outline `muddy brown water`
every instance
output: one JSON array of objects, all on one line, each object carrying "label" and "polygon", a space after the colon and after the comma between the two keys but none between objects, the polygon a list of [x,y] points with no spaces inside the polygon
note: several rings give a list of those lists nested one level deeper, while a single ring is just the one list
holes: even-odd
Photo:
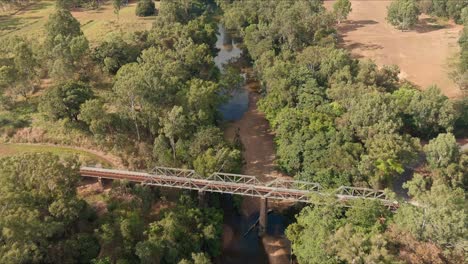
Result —
[{"label": "muddy brown water", "polygon": [[[286,218],[275,210],[268,214],[268,225],[266,237],[259,238],[257,227],[247,232],[259,217],[259,199],[250,197],[244,197],[239,209],[234,208],[233,197],[229,195],[221,195],[221,202],[224,213],[222,244],[222,253],[216,262],[226,264],[236,264],[289,263],[289,243],[284,236],[284,232],[286,225]],[[219,109],[225,121],[229,122],[225,130],[225,136],[228,140],[232,140],[237,132],[244,147],[243,152],[245,163],[242,173],[257,176],[260,180],[265,181],[284,176],[276,171],[274,163],[276,157],[273,140],[273,135],[270,130],[269,125],[263,114],[257,110],[258,93],[249,89],[247,84],[242,89],[232,92],[230,100]],[[222,25],[219,25],[216,46],[219,50],[215,63],[223,72],[223,65],[242,56],[242,51]]]}]

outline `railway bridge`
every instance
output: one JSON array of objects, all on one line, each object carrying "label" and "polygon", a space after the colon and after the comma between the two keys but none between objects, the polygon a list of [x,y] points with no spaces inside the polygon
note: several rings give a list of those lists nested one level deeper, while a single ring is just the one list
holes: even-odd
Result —
[{"label": "railway bridge", "polygon": [[214,173],[206,178],[193,170],[176,168],[160,167],[155,167],[152,171],[146,172],[119,170],[90,167],[80,167],[80,173],[82,177],[89,177],[98,179],[125,180],[145,185],[193,190],[198,191],[199,199],[203,203],[206,192],[211,192],[233,194],[260,198],[260,211],[259,226],[260,234],[264,233],[267,223],[268,199],[284,201],[311,203],[310,198],[312,194],[321,195],[333,195],[339,200],[344,202],[355,199],[371,199],[381,201],[384,205],[394,209],[398,208],[398,203],[389,199],[384,191],[365,188],[341,186],[331,193],[324,191],[320,184],[316,183],[282,178],[278,178],[268,182],[260,182],[257,177],[239,174],[221,173]]}]

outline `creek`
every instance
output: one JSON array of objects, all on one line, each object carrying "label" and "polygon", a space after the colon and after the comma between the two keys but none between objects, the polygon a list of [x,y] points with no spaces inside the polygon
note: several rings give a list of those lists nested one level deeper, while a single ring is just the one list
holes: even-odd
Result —
[{"label": "creek", "polygon": [[[239,207],[235,208],[232,195],[221,195],[221,202],[224,213],[222,244],[222,254],[215,262],[225,264],[252,264],[275,263],[285,263],[282,257],[280,262],[271,259],[271,252],[266,252],[262,239],[258,235],[258,229],[254,228],[248,232],[251,227],[257,220],[259,216],[259,198],[245,197]],[[251,127],[242,130],[240,137],[244,145],[248,144],[248,140],[255,140],[255,143],[265,146],[269,146],[266,151],[262,151],[253,155],[246,155],[246,152],[252,153],[246,145],[243,155],[245,160],[244,173],[253,173],[263,177],[271,172],[271,167],[263,164],[269,164],[270,160],[263,162],[257,162],[267,151],[269,155],[274,153],[273,140],[271,135],[260,136],[267,131],[268,123],[263,116],[259,116],[256,107],[258,97],[245,86],[241,89],[234,90],[229,100],[219,108],[224,120],[229,122],[226,131],[232,130],[236,127],[243,127],[239,123],[251,122],[256,124],[263,123],[263,126]],[[242,50],[223,26],[219,23],[216,47],[219,51],[214,61],[222,73],[224,65],[242,56]],[[284,239],[284,230],[286,226],[286,217],[272,210],[268,215],[267,237],[275,243],[280,239]],[[252,170],[252,163],[260,166],[258,171]],[[258,147],[251,146],[257,149],[263,149]]]}]

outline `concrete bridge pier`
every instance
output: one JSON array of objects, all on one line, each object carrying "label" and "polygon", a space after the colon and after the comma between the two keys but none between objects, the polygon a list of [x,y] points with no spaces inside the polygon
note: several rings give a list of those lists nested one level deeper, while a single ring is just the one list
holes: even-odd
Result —
[{"label": "concrete bridge pier", "polygon": [[203,208],[207,206],[207,202],[206,193],[205,191],[198,191],[198,201],[199,207]]},{"label": "concrete bridge pier", "polygon": [[268,215],[268,202],[267,198],[262,198],[264,197],[260,198],[260,199],[259,226],[259,236],[264,236],[266,233],[268,221],[267,219]]}]

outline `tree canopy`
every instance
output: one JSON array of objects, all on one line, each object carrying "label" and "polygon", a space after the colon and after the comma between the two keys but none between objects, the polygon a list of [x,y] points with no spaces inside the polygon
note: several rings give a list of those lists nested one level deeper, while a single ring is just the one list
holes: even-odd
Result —
[{"label": "tree canopy", "polygon": [[418,22],[418,18],[420,13],[418,6],[415,0],[395,0],[390,4],[388,8],[387,19],[390,24],[402,30],[406,30],[410,29]]},{"label": "tree canopy", "polygon": [[77,224],[80,221],[86,224],[88,212],[87,204],[76,196],[76,189],[79,178],[79,164],[73,159],[62,160],[50,154],[25,154],[18,156],[0,159],[0,205],[3,209],[0,213],[0,237],[2,242],[0,246],[0,259],[2,263],[79,263],[88,262],[98,254],[99,246],[94,238],[88,234],[82,232]]}]

